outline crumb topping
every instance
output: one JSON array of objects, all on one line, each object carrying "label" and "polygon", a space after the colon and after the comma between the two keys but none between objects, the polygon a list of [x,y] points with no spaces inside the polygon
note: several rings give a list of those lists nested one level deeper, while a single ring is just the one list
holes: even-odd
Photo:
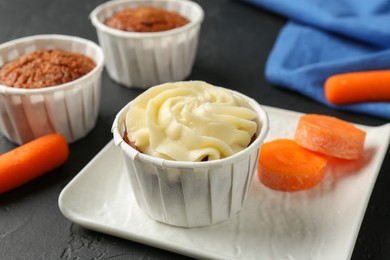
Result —
[{"label": "crumb topping", "polygon": [[37,51],[21,56],[14,60],[4,65],[0,70],[0,84],[11,87],[20,88],[43,88],[63,84],[78,79],[91,71],[97,64],[90,58],[82,54],[70,52],[58,49],[54,49],[52,50],[45,50]]},{"label": "crumb topping", "polygon": [[153,7],[140,7],[136,8],[125,9],[121,11],[116,13],[105,21],[106,25],[113,28],[125,31],[136,32],[155,32],[164,31],[172,29],[183,26],[189,22],[189,20],[181,15],[174,11],[170,11],[159,8]]}]

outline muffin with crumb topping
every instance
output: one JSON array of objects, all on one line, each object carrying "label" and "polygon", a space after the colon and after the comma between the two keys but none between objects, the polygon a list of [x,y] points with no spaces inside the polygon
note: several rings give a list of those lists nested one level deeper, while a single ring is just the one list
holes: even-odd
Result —
[{"label": "muffin with crumb topping", "polygon": [[104,61],[104,56],[100,47],[92,41],[73,36],[59,35],[36,35],[7,42],[0,45],[0,131],[7,139],[17,144],[22,144],[44,135],[56,132],[63,134],[69,143],[74,142],[88,134],[95,127],[100,100],[101,78]]},{"label": "muffin with crumb topping", "polygon": [[106,68],[111,79],[123,86],[145,89],[158,84],[182,80],[190,75],[195,59],[200,29],[204,14],[203,9],[196,3],[192,1],[172,0],[119,0],[115,1],[109,1],[95,8],[90,14],[91,22],[95,26],[98,38],[106,57]]}]

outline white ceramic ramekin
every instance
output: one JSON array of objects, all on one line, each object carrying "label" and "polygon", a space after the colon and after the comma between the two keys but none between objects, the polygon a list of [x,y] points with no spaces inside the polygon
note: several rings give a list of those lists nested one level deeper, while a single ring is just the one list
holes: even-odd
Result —
[{"label": "white ceramic ramekin", "polygon": [[[194,2],[185,0],[119,0],[115,1],[109,1],[97,7],[91,12],[90,17],[92,24],[96,27],[99,43],[102,47],[106,58],[106,66],[109,76],[118,83],[127,87],[134,87],[146,89],[151,86],[167,82],[184,80],[191,73],[196,54],[200,29],[204,14],[202,8]],[[104,21],[118,11],[128,8],[134,8],[139,6],[151,6],[169,10],[173,10],[177,12],[190,20],[189,24],[175,29],[159,32],[127,32],[111,28],[105,25]]]},{"label": "white ceramic ramekin", "polygon": [[96,66],[91,72],[76,80],[56,86],[36,89],[21,89],[0,85],[0,131],[7,139],[17,144],[23,144],[43,135],[55,132],[63,134],[69,143],[73,142],[83,137],[93,129],[96,123],[100,101],[101,81],[101,75],[104,64],[104,57],[103,52],[99,46],[91,41],[77,37],[62,35],[36,35],[11,41],[0,45],[0,67],[20,56],[37,50],[54,49],[61,49],[86,55],[95,61]]},{"label": "white ceramic ramekin", "polygon": [[268,115],[255,100],[233,91],[234,95],[243,96],[257,114],[256,120],[259,127],[256,134],[256,139],[245,149],[233,155],[223,159],[203,162],[185,162],[166,160],[150,156],[139,152],[126,143],[123,139],[125,128],[124,116],[131,102],[122,109],[117,115],[112,128],[115,143],[122,151],[123,159],[130,177],[131,187],[137,202],[141,209],[154,220],[175,226],[188,227],[197,227],[211,225],[228,219],[241,210],[255,174],[257,165],[259,150],[269,130]]}]

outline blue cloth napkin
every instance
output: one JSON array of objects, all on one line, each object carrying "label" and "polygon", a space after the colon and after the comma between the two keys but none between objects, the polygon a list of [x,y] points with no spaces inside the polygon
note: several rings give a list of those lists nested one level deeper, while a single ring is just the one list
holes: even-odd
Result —
[{"label": "blue cloth napkin", "polygon": [[372,102],[335,106],[326,101],[323,91],[323,84],[328,77],[335,74],[356,71],[390,69],[390,1],[385,0],[256,0],[242,0],[285,16],[291,20],[282,29],[267,61],[265,74],[266,78],[270,83],[296,91],[321,103],[334,108],[367,114],[384,118],[390,120],[390,102]]}]

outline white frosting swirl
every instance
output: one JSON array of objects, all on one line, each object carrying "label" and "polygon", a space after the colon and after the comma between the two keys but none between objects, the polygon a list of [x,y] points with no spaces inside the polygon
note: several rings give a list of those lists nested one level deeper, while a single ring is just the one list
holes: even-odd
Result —
[{"label": "white frosting swirl", "polygon": [[213,160],[227,157],[244,149],[250,144],[252,137],[257,132],[256,114],[245,99],[224,88],[216,87],[201,81],[189,81],[185,82],[168,83],[156,86],[147,90],[131,102],[126,115],[126,129],[128,137],[143,153],[160,158],[179,161],[190,161]]}]

